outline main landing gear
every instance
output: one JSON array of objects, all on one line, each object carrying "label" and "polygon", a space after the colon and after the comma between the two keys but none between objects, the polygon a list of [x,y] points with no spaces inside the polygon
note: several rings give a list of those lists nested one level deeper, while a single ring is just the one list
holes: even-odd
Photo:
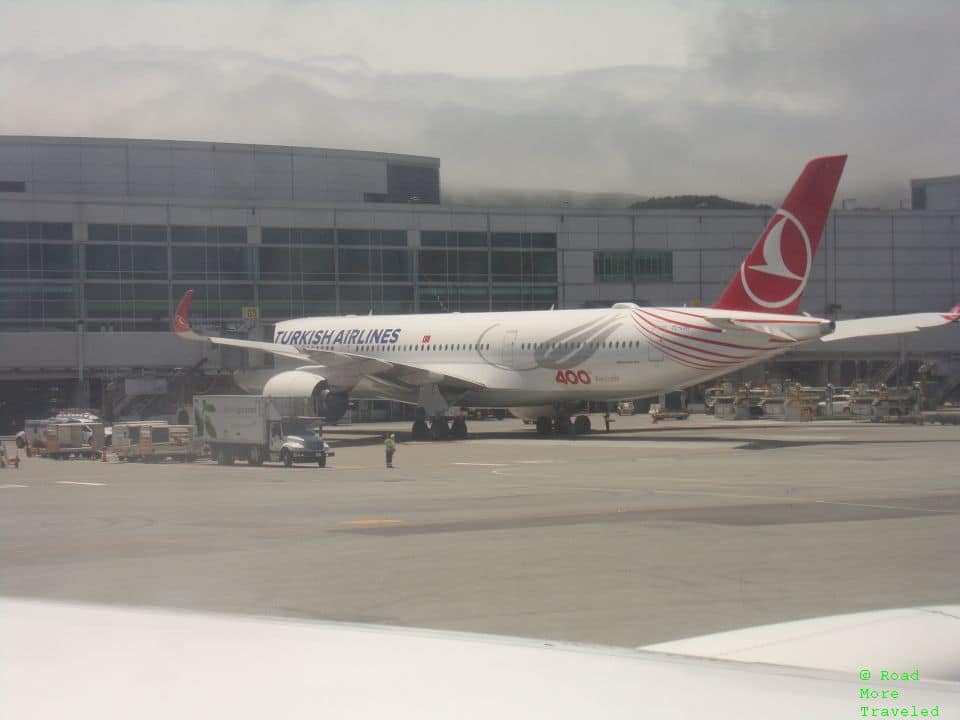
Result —
[{"label": "main landing gear", "polygon": [[412,440],[434,440],[465,439],[468,433],[466,418],[460,414],[451,421],[443,415],[434,416],[428,426],[426,410],[419,406],[415,413],[415,418],[412,428]]},{"label": "main landing gear", "polygon": [[553,434],[566,435],[575,435],[588,434],[591,430],[591,422],[589,416],[585,415],[580,415],[573,418],[567,414],[554,417],[545,416],[539,417],[536,421],[536,428],[538,433],[542,435],[549,435]]}]

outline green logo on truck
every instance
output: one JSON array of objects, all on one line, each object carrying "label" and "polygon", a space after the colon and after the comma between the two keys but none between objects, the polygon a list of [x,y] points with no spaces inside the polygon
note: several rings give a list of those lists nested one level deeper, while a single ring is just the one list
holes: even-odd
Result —
[{"label": "green logo on truck", "polygon": [[199,436],[207,435],[208,437],[216,439],[217,435],[216,431],[210,418],[207,413],[217,412],[215,406],[205,400],[201,401],[202,410],[198,411],[196,407],[194,408],[195,422],[197,428],[197,432]]}]

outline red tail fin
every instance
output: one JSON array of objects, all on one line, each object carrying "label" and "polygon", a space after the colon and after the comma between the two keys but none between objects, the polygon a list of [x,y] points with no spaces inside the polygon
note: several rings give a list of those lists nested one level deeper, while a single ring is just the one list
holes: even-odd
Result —
[{"label": "red tail fin", "polygon": [[812,268],[813,261],[846,160],[846,155],[817,158],[809,162],[752,250],[741,265],[739,270],[713,307],[721,309],[785,313],[795,313]]},{"label": "red tail fin", "polygon": [[189,320],[189,311],[194,291],[191,289],[186,292],[180,302],[174,314],[171,325],[172,331],[180,336],[191,332],[191,328]]}]

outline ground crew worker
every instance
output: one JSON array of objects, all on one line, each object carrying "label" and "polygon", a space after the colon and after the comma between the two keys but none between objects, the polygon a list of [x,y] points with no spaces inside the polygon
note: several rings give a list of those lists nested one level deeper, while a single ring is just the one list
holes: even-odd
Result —
[{"label": "ground crew worker", "polygon": [[604,414],[604,419],[605,429],[607,433],[611,432],[611,424],[612,420],[610,411],[607,409]]},{"label": "ground crew worker", "polygon": [[386,464],[386,468],[393,468],[392,464],[394,453],[396,452],[397,444],[395,437],[395,434],[391,433],[386,436],[384,444],[385,448]]}]

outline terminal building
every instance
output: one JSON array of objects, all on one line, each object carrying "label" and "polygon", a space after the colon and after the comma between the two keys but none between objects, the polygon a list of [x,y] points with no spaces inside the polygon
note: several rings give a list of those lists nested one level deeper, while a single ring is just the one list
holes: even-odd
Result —
[{"label": "terminal building", "polygon": [[[138,388],[159,388],[185,373],[211,383],[236,371],[270,366],[270,357],[182,342],[168,331],[173,308],[187,289],[195,289],[194,322],[202,330],[242,337],[271,338],[273,323],[293,316],[457,312],[594,307],[630,300],[642,305],[707,305],[719,295],[770,218],[771,210],[595,210],[560,207],[505,208],[443,205],[438,158],[373,152],[223,143],[52,137],[0,136],[0,404],[3,417],[41,411],[41,406],[100,405],[107,389],[117,398]],[[955,177],[911,181],[912,210],[837,209],[831,215],[800,310],[836,319],[948,309],[960,298],[960,181]],[[778,364],[813,381],[847,382],[863,374],[863,362],[905,363],[934,360],[946,366],[960,356],[960,331],[952,326],[914,335],[815,345],[780,358]],[[783,194],[796,176],[792,170],[784,175]]]}]

